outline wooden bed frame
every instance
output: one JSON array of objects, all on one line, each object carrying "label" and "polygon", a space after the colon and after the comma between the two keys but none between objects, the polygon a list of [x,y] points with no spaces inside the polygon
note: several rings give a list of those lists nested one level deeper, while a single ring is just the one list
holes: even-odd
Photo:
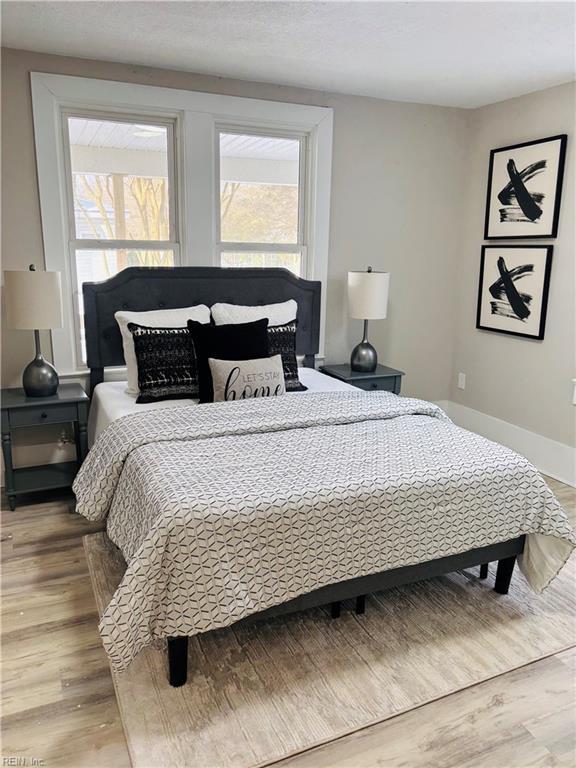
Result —
[{"label": "wooden bed frame", "polygon": [[[151,268],[146,267],[130,267],[103,283],[83,283],[87,361],[90,372],[90,391],[103,380],[104,368],[124,365],[122,339],[113,313],[120,310],[141,311],[180,308],[196,304],[233,303],[253,306],[295,299],[298,304],[297,354],[303,356],[305,366],[314,367],[319,346],[321,293],[321,283],[299,279],[286,269],[197,267]],[[418,564],[394,569],[325,586],[250,617],[251,621],[293,612],[331,603],[334,619],[340,614],[340,601],[356,598],[356,612],[363,613],[366,594],[438,576],[465,568],[480,566],[480,578],[487,577],[487,563],[498,561],[494,591],[507,594],[517,556],[523,552],[525,537],[521,536],[511,540]],[[187,678],[188,637],[168,638],[169,681],[172,686],[182,686]]]}]

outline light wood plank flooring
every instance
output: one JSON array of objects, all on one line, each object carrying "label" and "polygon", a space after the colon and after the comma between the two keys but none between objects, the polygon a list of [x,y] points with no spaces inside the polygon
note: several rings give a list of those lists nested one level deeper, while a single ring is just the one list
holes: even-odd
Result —
[{"label": "light wood plank flooring", "polygon": [[[2,756],[43,760],[45,766],[123,768],[130,765],[108,665],[97,631],[97,615],[82,545],[82,535],[100,529],[72,513],[73,497],[47,494],[39,504],[37,495],[11,513],[3,504],[2,549]],[[278,764],[286,768],[526,768],[550,766],[576,767],[576,652],[575,648],[467,689]],[[548,481],[565,508],[576,514],[575,490],[552,479]]]}]

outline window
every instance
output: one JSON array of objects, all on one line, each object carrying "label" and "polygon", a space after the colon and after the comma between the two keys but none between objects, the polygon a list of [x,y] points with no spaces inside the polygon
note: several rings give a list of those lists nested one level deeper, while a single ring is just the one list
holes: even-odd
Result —
[{"label": "window", "polygon": [[145,122],[142,118],[122,120],[112,116],[65,113],[63,117],[69,162],[68,193],[70,237],[71,273],[75,277],[74,304],[76,311],[76,351],[79,364],[85,361],[83,317],[82,282],[105,280],[128,266],[174,266],[178,251],[175,223],[174,154],[174,123]]},{"label": "window", "polygon": [[305,260],[304,223],[305,198],[304,177],[305,139],[220,130],[219,135],[219,161],[220,203],[219,216],[220,234],[219,241],[220,263],[224,266],[286,267],[299,276],[306,276]]},{"label": "window", "polygon": [[[31,81],[38,182],[46,269],[62,272],[64,328],[51,331],[53,358],[62,378],[77,376],[84,366],[82,282],[103,280],[132,265],[223,265],[282,266],[303,277],[326,284],[328,251],[333,112],[327,108],[43,73],[31,73]],[[320,351],[322,355],[325,305],[322,301],[320,324]],[[123,371],[108,372],[108,376],[124,376]]]}]

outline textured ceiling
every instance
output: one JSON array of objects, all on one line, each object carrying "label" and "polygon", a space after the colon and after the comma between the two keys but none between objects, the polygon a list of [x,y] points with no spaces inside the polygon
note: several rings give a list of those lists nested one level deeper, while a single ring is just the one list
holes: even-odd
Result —
[{"label": "textured ceiling", "polygon": [[291,85],[405,101],[463,107],[476,107],[575,79],[575,5],[571,2],[355,2],[148,2],[116,0],[112,2],[45,2],[2,2],[2,42],[5,46],[50,53],[176,69],[241,79]]}]

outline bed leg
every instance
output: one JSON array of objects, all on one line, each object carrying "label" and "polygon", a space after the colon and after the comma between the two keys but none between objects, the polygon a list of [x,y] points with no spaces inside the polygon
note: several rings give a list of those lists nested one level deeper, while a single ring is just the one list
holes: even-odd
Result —
[{"label": "bed leg", "polygon": [[479,578],[482,579],[486,579],[488,575],[488,563],[485,563],[480,565],[480,574]]},{"label": "bed leg", "polygon": [[361,596],[357,596],[356,600],[355,609],[355,613],[359,615],[365,613],[365,602],[366,596],[364,595],[359,595]]},{"label": "bed leg", "polygon": [[335,619],[340,617],[340,601],[336,601],[331,604],[331,616],[334,620]]},{"label": "bed leg", "polygon": [[498,563],[494,590],[500,594],[507,594],[508,592],[516,559],[516,556],[512,556],[498,561]]},{"label": "bed leg", "polygon": [[179,687],[185,684],[187,680],[188,642],[188,637],[175,637],[173,638],[168,638],[168,651],[169,681],[171,686],[175,687]]}]

